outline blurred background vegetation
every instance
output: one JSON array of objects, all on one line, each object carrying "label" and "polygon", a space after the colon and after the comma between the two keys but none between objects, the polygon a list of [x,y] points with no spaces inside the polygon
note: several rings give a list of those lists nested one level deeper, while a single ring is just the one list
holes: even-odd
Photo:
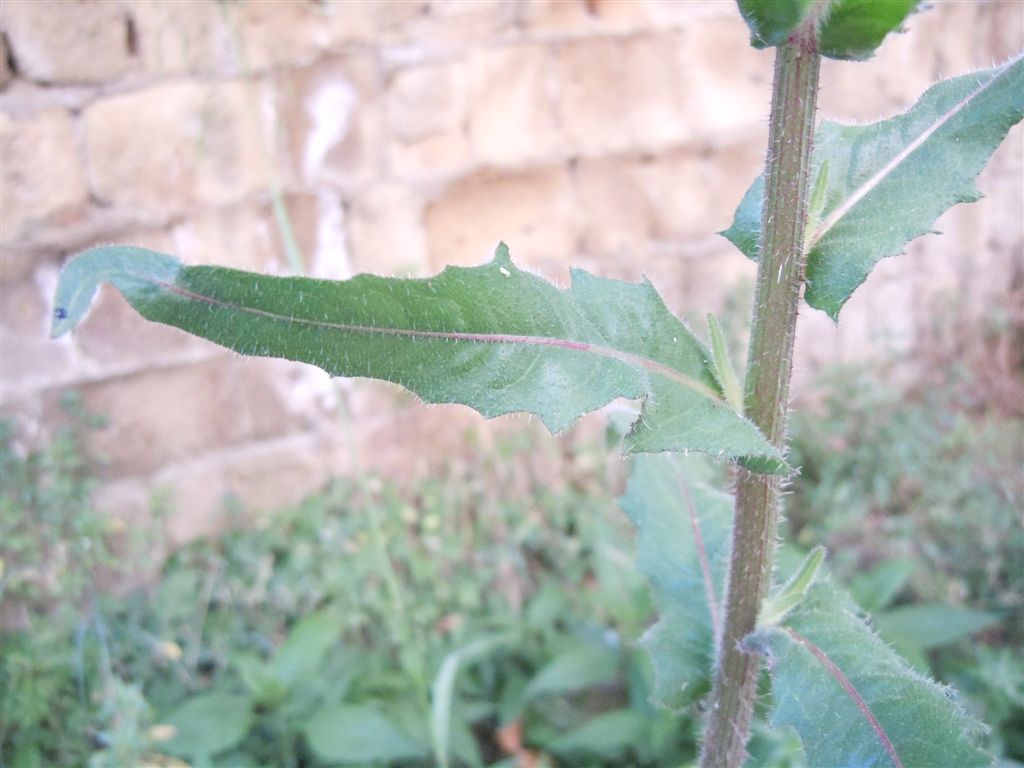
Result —
[{"label": "blurred background vegetation", "polygon": [[[84,435],[103,422],[68,394],[64,428],[53,442],[28,452],[10,424],[3,428],[2,488],[4,637],[1,655],[4,766],[227,766],[438,765],[431,743],[442,733],[452,766],[685,766],[695,759],[701,711],[666,712],[650,705],[651,674],[636,641],[653,618],[645,584],[632,567],[632,535],[616,504],[627,465],[604,443],[575,448],[525,432],[469,459],[453,457],[443,475],[404,489],[370,476],[338,481],[298,505],[256,518],[236,507],[238,524],[217,540],[199,540],[175,552],[154,572],[163,502],[154,498],[154,526],[136,530],[98,514],[88,502],[98,461],[83,450]],[[1024,764],[1024,538],[1021,534],[1024,453],[1018,365],[1000,385],[981,355],[943,359],[939,343],[913,369],[933,372],[896,386],[896,368],[834,369],[823,375],[792,421],[791,445],[801,475],[791,484],[780,567],[821,542],[830,548],[829,567],[849,584],[881,634],[923,673],[956,686],[962,704],[991,726],[987,744],[1006,766]],[[760,728],[751,746],[753,766],[799,766],[799,749],[791,740]],[[516,456],[570,449],[569,473],[553,485]]]}]

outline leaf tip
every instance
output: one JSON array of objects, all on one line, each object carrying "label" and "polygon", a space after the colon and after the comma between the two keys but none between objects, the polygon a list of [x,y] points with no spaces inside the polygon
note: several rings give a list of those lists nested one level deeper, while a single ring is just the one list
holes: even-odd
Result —
[{"label": "leaf tip", "polygon": [[496,264],[507,266],[512,264],[510,252],[508,245],[503,241],[499,241],[498,245],[496,246],[493,259]]}]

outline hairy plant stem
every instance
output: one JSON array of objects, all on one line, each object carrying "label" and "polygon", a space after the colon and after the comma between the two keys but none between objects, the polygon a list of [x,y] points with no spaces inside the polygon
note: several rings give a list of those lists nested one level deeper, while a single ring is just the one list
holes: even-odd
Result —
[{"label": "hairy plant stem", "polygon": [[[820,57],[815,48],[812,24],[776,51],[760,256],[745,391],[745,411],[775,446],[783,448],[797,309],[804,278],[804,237],[810,188],[810,168]],[[701,768],[738,768],[744,759],[760,664],[758,658],[742,650],[742,640],[755,629],[760,609],[770,585],[781,482],[777,475],[763,475],[739,469],[733,537],[725,611],[709,715],[701,759]]]}]

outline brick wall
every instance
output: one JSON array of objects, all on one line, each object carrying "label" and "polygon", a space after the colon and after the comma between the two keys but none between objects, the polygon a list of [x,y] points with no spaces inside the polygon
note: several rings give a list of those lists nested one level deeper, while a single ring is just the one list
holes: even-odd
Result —
[{"label": "brick wall", "polygon": [[[674,308],[695,319],[720,309],[752,279],[753,267],[718,236],[763,160],[772,54],[752,51],[733,3],[674,0],[445,0],[430,2],[284,2],[4,0],[0,60],[0,246],[1,410],[20,419],[27,436],[44,434],[57,417],[59,393],[69,386],[81,390],[89,407],[111,415],[110,426],[94,436],[94,447],[108,458],[100,501],[124,516],[144,513],[154,487],[170,492],[172,537],[180,540],[219,526],[226,492],[263,509],[297,498],[331,474],[372,466],[397,475],[423,473],[470,431],[485,442],[495,428],[461,408],[425,408],[389,386],[331,380],[315,369],[268,360],[244,360],[170,329],[142,323],[113,291],[105,291],[85,324],[70,339],[48,341],[49,301],[59,266],[69,253],[101,241],[129,242],[172,252],[189,263],[212,262],[276,273],[293,271],[296,257],[309,274],[341,278],[361,271],[428,275],[448,264],[481,263],[499,239],[507,240],[518,263],[564,282],[570,263],[623,279],[648,275]],[[939,221],[945,238],[925,238],[877,270],[845,310],[838,330],[820,313],[806,312],[799,333],[799,376],[827,362],[867,355],[879,339],[899,349],[915,343],[939,302],[953,298],[967,317],[979,317],[1021,277],[1022,133],[1018,127],[981,178],[988,200],[959,208]],[[864,121],[902,109],[936,78],[990,65],[1024,47],[1024,4],[1017,2],[936,3],[867,65],[826,63],[820,104],[826,116]]]}]

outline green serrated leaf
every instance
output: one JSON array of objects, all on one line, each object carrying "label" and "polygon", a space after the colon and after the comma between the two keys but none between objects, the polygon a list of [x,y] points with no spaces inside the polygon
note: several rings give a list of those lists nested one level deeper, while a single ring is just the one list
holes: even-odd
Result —
[{"label": "green serrated leaf", "polygon": [[416,739],[372,705],[342,705],[320,710],[303,729],[312,751],[322,760],[332,763],[375,763],[392,761],[426,759],[430,753],[426,745]]},{"label": "green serrated leaf", "polygon": [[[843,305],[881,259],[901,253],[910,240],[931,232],[935,218],[957,203],[976,201],[980,196],[974,181],[1011,127],[1024,117],[1024,56],[1003,66],[943,81],[929,88],[907,113],[866,126],[846,126],[825,120],[816,133],[814,155],[815,174],[828,161],[829,169],[824,206],[808,237],[806,301],[836,319]],[[759,246],[764,179],[758,178],[744,196],[731,227],[722,233],[749,257],[756,260]]]},{"label": "green serrated leaf", "polygon": [[728,352],[721,326],[712,314],[707,314],[707,320],[712,353],[713,371],[723,393],[726,401],[736,412],[742,414],[744,408],[742,388]]},{"label": "green serrated leaf", "polygon": [[[917,4],[919,0],[738,0],[740,12],[751,31],[751,44],[757,48],[783,45],[805,22],[817,24],[817,49],[823,56],[840,59],[864,59],[870,57],[888,34],[898,28]],[[808,22],[812,17],[818,20]]]},{"label": "green serrated leaf", "polygon": [[139,248],[108,246],[91,249],[73,258],[64,269],[57,288],[53,334],[59,337],[82,319],[101,280],[113,284],[145,318],[183,329],[243,354],[285,358],[315,364],[332,375],[372,377],[398,383],[430,403],[463,403],[490,417],[522,410],[536,415],[553,431],[561,431],[582,415],[618,397],[643,398],[645,407],[625,442],[626,451],[705,451],[721,457],[749,457],[776,471],[786,470],[779,454],[750,423],[723,402],[710,366],[708,350],[666,307],[649,282],[636,284],[598,278],[576,269],[568,292],[515,267],[502,243],[491,263],[475,268],[450,267],[435,277],[415,280],[363,276],[336,282],[297,277],[274,277],[209,266],[184,266],[172,257]]},{"label": "green serrated leaf", "polygon": [[772,682],[771,725],[776,728],[793,728],[800,738],[808,765],[878,766],[957,766],[963,768],[988,766],[992,759],[976,745],[982,726],[970,719],[956,702],[954,693],[913,672],[893,651],[872,632],[849,597],[823,578],[814,584],[803,601],[789,616],[784,627],[767,630],[752,638],[751,645],[768,651]]},{"label": "green serrated leaf", "polygon": [[626,491],[619,503],[637,528],[637,568],[648,578],[660,617],[640,641],[650,655],[655,676],[654,698],[666,706],[677,709],[698,699],[710,689],[710,676],[714,661],[716,625],[719,621],[730,543],[733,498],[689,477],[683,456],[635,456]]}]

